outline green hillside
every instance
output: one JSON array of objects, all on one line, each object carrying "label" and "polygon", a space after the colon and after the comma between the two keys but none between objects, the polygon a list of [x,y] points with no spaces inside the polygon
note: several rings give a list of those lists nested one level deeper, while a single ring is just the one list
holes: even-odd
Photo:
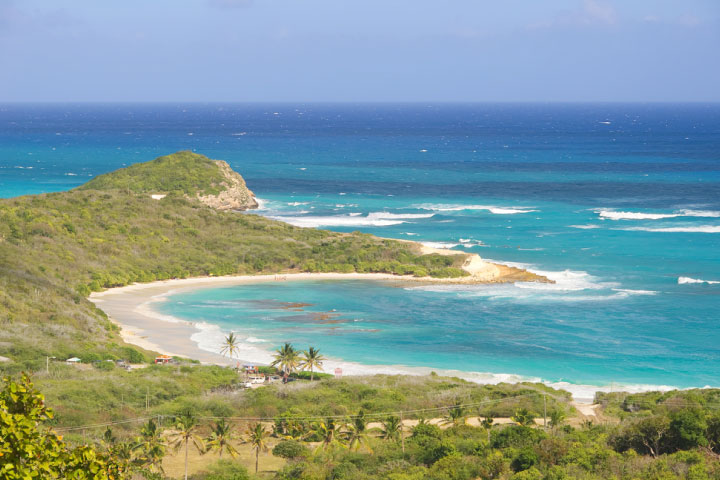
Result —
[{"label": "green hillside", "polygon": [[136,164],[113,172],[97,176],[78,189],[81,190],[122,190],[137,193],[162,193],[173,192],[189,194],[201,193],[206,194],[216,194],[223,189],[224,176],[214,161],[204,156],[187,151],[182,151],[174,154],[161,157],[149,162]]},{"label": "green hillside", "polygon": [[[411,245],[358,233],[344,234],[312,229],[303,229],[255,215],[218,211],[201,203],[190,195],[201,190],[205,192],[219,181],[217,164],[205,157],[187,152],[181,152],[101,176],[72,191],[0,200],[0,355],[14,360],[18,369],[44,360],[44,355],[65,356],[93,352],[103,355],[125,355],[115,328],[86,298],[90,292],[131,283],[195,276],[305,271],[372,272],[443,276],[459,276],[465,273],[456,266],[464,256],[418,255]],[[161,200],[151,199],[149,191],[174,192]],[[0,362],[0,369],[10,369],[8,362]]]}]

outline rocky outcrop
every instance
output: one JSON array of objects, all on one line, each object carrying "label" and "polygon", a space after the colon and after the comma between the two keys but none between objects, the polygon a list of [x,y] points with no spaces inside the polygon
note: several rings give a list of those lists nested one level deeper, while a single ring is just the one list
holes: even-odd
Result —
[{"label": "rocky outcrop", "polygon": [[231,169],[227,162],[220,160],[214,160],[225,179],[220,185],[226,189],[216,195],[211,194],[207,195],[203,195],[197,194],[198,200],[211,207],[220,210],[236,210],[241,211],[258,208],[259,205],[252,191],[248,189],[244,180],[241,175]]}]

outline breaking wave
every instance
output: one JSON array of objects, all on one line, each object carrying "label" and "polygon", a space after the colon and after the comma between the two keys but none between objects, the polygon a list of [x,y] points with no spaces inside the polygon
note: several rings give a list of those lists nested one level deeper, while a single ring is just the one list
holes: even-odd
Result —
[{"label": "breaking wave", "polygon": [[687,209],[679,210],[668,213],[631,212],[600,209],[602,210],[596,210],[600,218],[614,220],[656,220],[681,217],[720,218],[720,211],[693,210]]},{"label": "breaking wave", "polygon": [[539,211],[530,207],[510,207],[481,205],[468,205],[446,204],[422,204],[415,207],[419,209],[428,210],[439,212],[449,212],[469,210],[481,210],[488,211],[493,214],[507,215],[510,214],[518,214],[529,213]]},{"label": "breaking wave", "polygon": [[357,214],[330,216],[270,216],[269,218],[282,221],[296,226],[308,228],[335,226],[388,226],[401,224],[405,223],[409,220],[432,217],[435,214],[398,214],[386,212],[374,212],[364,216]]},{"label": "breaking wave", "polygon": [[680,284],[720,284],[720,281],[709,280],[690,278],[692,277],[686,277],[680,276],[682,277],[678,277],[677,283]]}]

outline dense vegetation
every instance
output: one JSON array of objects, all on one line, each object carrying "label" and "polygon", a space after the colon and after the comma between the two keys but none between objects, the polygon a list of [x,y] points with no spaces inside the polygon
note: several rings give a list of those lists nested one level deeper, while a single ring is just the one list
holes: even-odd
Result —
[{"label": "dense vegetation", "polygon": [[[615,394],[599,396],[607,410],[593,421],[576,419],[567,395],[534,384],[481,386],[450,378],[381,376],[282,384],[236,393],[220,390],[200,396],[193,391],[204,381],[233,384],[235,375],[229,368],[180,366],[149,368],[142,372],[108,374],[117,381],[126,376],[141,375],[168,382],[185,381],[188,395],[167,400],[155,397],[156,404],[134,423],[72,431],[63,430],[62,414],[46,415],[46,407],[19,408],[23,404],[39,406],[37,392],[25,382],[6,381],[0,397],[0,410],[13,398],[12,415],[0,417],[0,455],[22,465],[39,463],[62,473],[88,472],[91,466],[98,474],[67,478],[165,478],[169,471],[182,478],[185,448],[196,460],[188,478],[203,480],[270,478],[279,479],[432,480],[509,479],[513,480],[606,479],[631,480],[720,479],[720,415],[713,402],[720,390],[701,390],[633,395]],[[48,404],[85,401],[79,394],[71,399],[56,396],[59,384],[83,375],[93,375],[82,380],[99,380],[96,372],[80,372],[71,367],[55,366],[63,379],[39,375],[37,381],[48,394]],[[49,456],[24,458],[26,443],[33,453],[39,444],[55,445],[61,462]],[[117,404],[93,405],[117,415]],[[400,426],[399,411],[407,412],[403,418],[422,418]],[[17,440],[16,433],[21,425],[32,434]],[[118,396],[90,391],[106,402]],[[616,406],[624,411],[622,419],[608,414]],[[547,427],[539,419],[547,406]],[[47,426],[66,436],[61,441]],[[125,415],[139,416],[140,411],[125,411]],[[255,460],[259,465],[259,475],[254,476]],[[638,405],[653,405],[640,411]]]},{"label": "dense vegetation", "polygon": [[160,157],[150,162],[136,164],[110,173],[97,176],[78,189],[83,190],[117,190],[138,193],[175,193],[193,195],[197,193],[204,194],[216,194],[223,189],[224,177],[221,172],[213,161],[204,156],[187,151],[182,151],[171,155]]},{"label": "dense vegetation", "polygon": [[[268,273],[296,271],[377,272],[443,277],[464,275],[458,267],[464,256],[420,255],[411,245],[358,233],[346,234],[295,227],[255,215],[216,211],[185,195],[186,191],[205,188],[216,179],[204,170],[207,165],[217,166],[205,157],[182,152],[102,176],[73,191],[0,200],[0,354],[20,364],[17,368],[39,368],[47,355],[64,358],[95,353],[104,358],[128,358],[130,347],[123,347],[111,322],[85,298],[90,292],[131,283],[193,276]],[[142,192],[156,188],[173,193],[159,201]],[[11,368],[7,363],[0,362],[0,370]]]}]

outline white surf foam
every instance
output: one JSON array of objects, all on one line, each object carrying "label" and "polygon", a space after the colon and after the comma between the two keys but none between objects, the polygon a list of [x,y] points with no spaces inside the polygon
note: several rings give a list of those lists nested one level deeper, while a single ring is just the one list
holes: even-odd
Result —
[{"label": "white surf foam", "polygon": [[435,214],[398,214],[387,212],[372,212],[366,216],[362,216],[357,213],[352,213],[347,215],[327,216],[271,216],[271,218],[285,222],[296,226],[308,228],[324,226],[388,226],[401,224],[411,220],[431,217]]},{"label": "white surf foam", "polygon": [[587,290],[598,290],[610,288],[617,286],[617,284],[608,282],[599,282],[597,278],[584,271],[574,271],[570,270],[556,271],[547,271],[536,269],[528,269],[532,272],[546,277],[555,282],[555,284],[531,282],[521,282],[516,284],[517,287],[523,289],[567,292]]},{"label": "white surf foam", "polygon": [[529,213],[539,211],[530,207],[512,207],[483,205],[469,205],[447,204],[422,204],[415,207],[415,208],[440,212],[448,212],[468,210],[480,210],[489,211],[490,213],[504,215]]},{"label": "white surf foam", "polygon": [[572,225],[568,226],[571,228],[582,229],[598,229],[602,227],[600,225],[588,224],[586,225]]},{"label": "white surf foam", "polygon": [[395,219],[417,219],[430,218],[436,215],[432,213],[428,214],[399,214],[387,212],[375,212],[370,214],[367,216],[372,218]]},{"label": "white surf foam", "polygon": [[166,315],[158,312],[151,307],[154,304],[166,301],[168,296],[172,294],[172,290],[163,294],[154,296],[149,300],[137,306],[134,310],[142,315],[152,318],[171,323],[184,323],[184,321],[170,315]]},{"label": "white surf foam", "polygon": [[693,217],[716,218],[720,217],[720,211],[697,210],[687,209],[679,210],[668,213],[657,213],[637,212],[619,211],[602,209],[596,211],[601,218],[613,220],[656,220],[681,217]]},{"label": "white surf foam", "polygon": [[326,226],[388,226],[402,224],[407,222],[403,220],[398,220],[376,219],[367,217],[343,215],[341,216],[306,216],[302,217],[282,216],[271,216],[271,218],[285,222],[299,227],[312,228]]},{"label": "white surf foam", "polygon": [[669,218],[673,218],[679,216],[678,214],[666,214],[652,213],[630,212],[606,210],[595,211],[601,218],[613,220],[653,220]]},{"label": "white surf foam", "polygon": [[267,340],[255,337],[250,336],[245,339],[245,341],[252,343],[266,343],[267,341]]},{"label": "white surf foam", "polygon": [[527,302],[579,302],[606,301],[623,299],[633,295],[650,295],[656,293],[651,291],[623,289],[617,283],[602,281],[596,277],[586,272],[569,270],[559,271],[547,271],[536,268],[532,265],[513,262],[500,262],[485,258],[486,261],[523,269],[546,277],[556,283],[518,282],[511,284],[487,285],[428,285],[405,287],[409,290],[418,290],[436,292],[449,292],[460,293],[464,295],[484,297],[493,300],[511,300]]},{"label": "white surf foam", "polygon": [[659,292],[656,291],[648,290],[643,290],[623,289],[615,288],[612,290],[628,295],[655,295]]},{"label": "white surf foam", "polygon": [[680,276],[682,277],[678,277],[677,283],[680,284],[720,284],[720,281],[709,280],[690,278],[692,277],[686,277]]},{"label": "white surf foam", "polygon": [[256,197],[254,197],[254,198],[258,205],[257,210],[262,210],[266,209],[268,202],[269,201]]},{"label": "white surf foam", "polygon": [[[429,241],[427,242],[419,242],[423,245],[431,248],[444,249],[450,249],[459,246],[459,244],[457,243],[441,242],[433,242]],[[463,252],[458,252],[461,253]]]},{"label": "white surf foam", "polygon": [[641,231],[663,233],[720,233],[720,226],[714,225],[703,225],[701,226],[656,227],[655,228],[647,227],[630,227],[617,230],[634,231]]}]

